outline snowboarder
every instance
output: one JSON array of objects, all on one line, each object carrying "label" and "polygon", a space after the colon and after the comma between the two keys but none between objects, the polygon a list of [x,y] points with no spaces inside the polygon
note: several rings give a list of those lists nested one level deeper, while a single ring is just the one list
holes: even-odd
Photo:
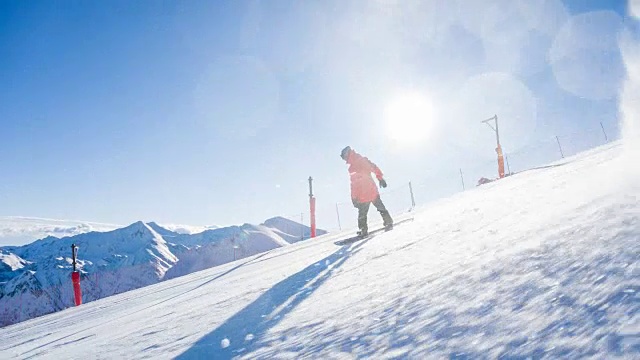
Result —
[{"label": "snowboarder", "polygon": [[393,226],[393,221],[388,211],[382,201],[375,183],[371,175],[372,171],[375,175],[381,188],[386,188],[387,184],[383,177],[382,171],[373,163],[367,158],[359,154],[348,146],[341,151],[341,157],[349,166],[348,170],[350,175],[351,189],[351,195],[353,204],[358,210],[358,226],[359,230],[358,235],[363,236],[368,235],[367,215],[371,202],[381,214],[385,228],[390,230]]}]

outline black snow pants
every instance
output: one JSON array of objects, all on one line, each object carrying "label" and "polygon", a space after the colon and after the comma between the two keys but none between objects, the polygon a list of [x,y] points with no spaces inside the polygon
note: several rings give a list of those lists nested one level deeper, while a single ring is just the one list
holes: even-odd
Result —
[{"label": "black snow pants", "polygon": [[367,216],[370,206],[372,203],[378,211],[382,217],[384,226],[387,227],[393,225],[393,221],[388,211],[382,201],[379,195],[373,202],[369,202],[361,203],[354,200],[353,204],[358,210],[358,227],[362,233],[368,233]]}]

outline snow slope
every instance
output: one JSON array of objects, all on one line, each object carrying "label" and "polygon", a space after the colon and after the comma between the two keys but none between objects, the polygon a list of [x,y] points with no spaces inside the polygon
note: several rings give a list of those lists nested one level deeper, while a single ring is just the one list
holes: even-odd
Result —
[{"label": "snow slope", "polygon": [[543,358],[639,358],[640,350],[640,184],[619,176],[621,145],[615,143],[541,169],[528,171],[457,195],[416,210],[415,220],[371,239],[341,247],[332,244],[344,234],[330,234],[317,239],[280,248],[231,263],[0,329],[0,352],[3,358],[176,358],[180,359],[269,358]]}]

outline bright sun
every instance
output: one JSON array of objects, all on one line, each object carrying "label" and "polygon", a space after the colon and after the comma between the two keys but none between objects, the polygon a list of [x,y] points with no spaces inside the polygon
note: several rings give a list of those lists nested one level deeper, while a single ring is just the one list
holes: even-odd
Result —
[{"label": "bright sun", "polygon": [[431,102],[423,94],[416,92],[402,94],[396,98],[385,107],[385,114],[387,135],[393,140],[399,143],[409,145],[418,143],[426,139],[430,132],[433,120],[433,108]]}]

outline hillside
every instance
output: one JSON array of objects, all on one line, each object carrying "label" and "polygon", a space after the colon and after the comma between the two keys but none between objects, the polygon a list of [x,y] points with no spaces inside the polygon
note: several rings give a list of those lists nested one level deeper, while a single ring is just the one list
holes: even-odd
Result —
[{"label": "hillside", "polygon": [[107,358],[170,358],[189,359],[212,358],[360,358],[603,358],[640,356],[640,202],[640,185],[620,172],[621,147],[617,142],[543,168],[520,173],[417,209],[414,221],[362,242],[340,247],[333,244],[347,233],[329,234],[314,240],[275,249],[251,257],[0,329],[0,351],[10,357],[84,358],[91,355]]}]

